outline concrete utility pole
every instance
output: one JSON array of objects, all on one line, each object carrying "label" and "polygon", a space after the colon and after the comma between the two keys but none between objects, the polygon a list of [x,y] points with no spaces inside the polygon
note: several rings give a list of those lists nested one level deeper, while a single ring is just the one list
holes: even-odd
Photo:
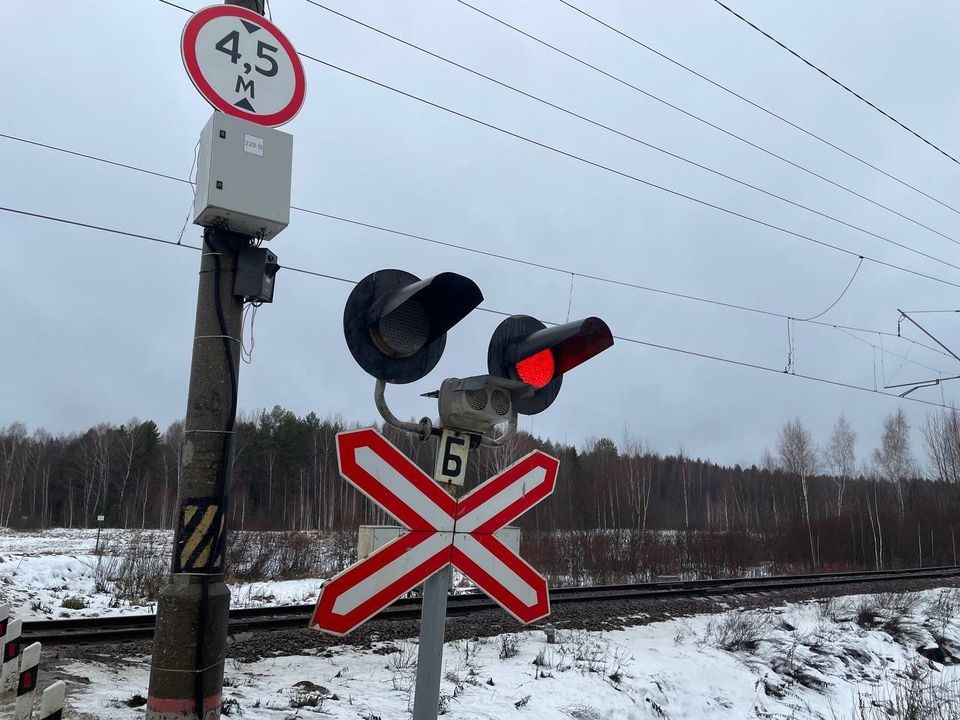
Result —
[{"label": "concrete utility pole", "polygon": [[[231,478],[240,356],[242,299],[233,295],[239,250],[250,243],[251,237],[217,228],[206,228],[204,232],[182,458],[182,468],[171,575],[159,598],[145,720],[215,720],[220,717],[230,593],[225,581],[226,511]],[[227,0],[226,4],[238,5],[264,15],[264,0]]]},{"label": "concrete utility pole", "polygon": [[225,582],[226,510],[231,477],[237,382],[239,367],[242,300],[232,294],[238,249],[249,242],[249,237],[209,227],[204,233],[184,444],[171,578],[161,593],[158,605],[146,720],[172,720],[176,718],[219,719],[230,594]]}]

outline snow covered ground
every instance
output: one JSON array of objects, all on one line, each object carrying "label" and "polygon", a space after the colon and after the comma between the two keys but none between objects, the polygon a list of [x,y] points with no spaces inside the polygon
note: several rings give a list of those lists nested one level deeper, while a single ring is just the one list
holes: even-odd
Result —
[{"label": "snow covered ground", "polygon": [[[899,595],[857,596],[824,602],[795,604],[754,611],[736,611],[636,626],[612,632],[559,631],[557,644],[547,644],[540,630],[447,644],[444,654],[443,704],[450,719],[532,718],[578,720],[671,718],[677,720],[816,718],[822,720],[889,717],[883,705],[908,685],[946,692],[933,709],[913,717],[960,718],[960,706],[951,706],[947,697],[957,698],[960,679],[955,663],[960,655],[960,590],[946,589]],[[414,642],[382,644],[369,651],[346,647],[311,655],[270,658],[247,664],[227,661],[225,697],[231,716],[272,720],[323,715],[342,719],[390,720],[410,717],[416,655]],[[143,709],[126,705],[146,693],[149,658],[130,657],[121,666],[69,663],[62,669],[91,682],[70,684],[68,717],[119,720],[142,718]]]},{"label": "snow covered ground", "polygon": [[[155,604],[145,597],[150,593],[142,587],[144,598],[138,598],[138,586],[161,581],[170,564],[172,533],[162,531],[136,531],[107,529],[102,532],[100,540],[101,555],[96,554],[96,529],[58,529],[30,532],[17,532],[0,529],[0,603],[10,603],[14,617],[33,619],[148,613],[155,611]],[[239,582],[231,584],[232,604],[237,607],[314,602],[323,582],[321,577],[303,579],[262,582]],[[139,552],[136,561],[143,577],[127,577],[122,593],[118,589],[120,568],[132,542]],[[324,543],[324,536],[317,533],[315,542]]]}]

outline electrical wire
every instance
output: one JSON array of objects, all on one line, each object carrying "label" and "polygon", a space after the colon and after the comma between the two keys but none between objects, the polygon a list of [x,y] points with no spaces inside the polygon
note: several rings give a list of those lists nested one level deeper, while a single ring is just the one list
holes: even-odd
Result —
[{"label": "electrical wire", "polygon": [[[734,365],[783,375],[785,371],[759,364],[643,340],[626,336],[614,335],[615,339],[625,342],[674,352]],[[789,372],[790,376],[834,386],[863,391],[902,400],[948,409],[954,409],[948,405],[910,397],[902,397],[898,395],[863,386],[801,373]],[[144,234],[130,233],[83,223],[66,222],[70,224],[105,232],[119,234],[162,243],[162,244],[198,250],[203,249],[195,246],[179,245],[171,241],[164,241]],[[358,281],[332,276],[302,268],[286,267],[287,270],[321,278],[333,280],[355,285]],[[485,307],[477,307],[480,311],[499,316],[509,317],[511,313]],[[33,213],[19,212],[24,215],[61,222],[65,220],[49,216],[45,216]],[[553,321],[543,321],[549,325],[558,325]],[[10,210],[0,206],[0,210]],[[228,334],[224,329],[223,334]]]},{"label": "electrical wire", "polygon": [[130,165],[115,161],[56,146],[50,145],[21,137],[2,133],[0,133],[0,138],[6,139],[22,143],[52,150],[82,158],[93,160],[106,164],[135,171],[154,176],[182,183],[189,184],[189,181],[179,177]]},{"label": "electrical wire", "polygon": [[873,109],[904,130],[959,166],[960,162],[952,155],[893,116],[835,77],[792,49],[782,42],[724,3],[719,0],[714,0],[714,2],[805,64]]},{"label": "electrical wire", "polygon": [[596,16],[567,0],[556,0],[576,12],[679,68],[701,79],[728,94],[748,104],[764,113],[877,172],[903,186],[956,213],[960,213],[958,209],[904,180],[881,168],[856,154],[841,147],[820,135],[787,118],[683,63],[642,41],[627,32]]},{"label": "electrical wire", "polygon": [[[681,198],[776,231],[793,236],[854,257],[861,257],[871,262],[955,287],[960,285],[916,270],[906,268],[837,246],[833,244],[777,225],[652,182],[639,177],[520,134],[368,77],[303,52],[298,52],[301,57],[429,106],[541,148]],[[957,269],[960,267],[932,256],[926,256],[941,263]],[[456,0],[472,9],[477,10],[463,0]],[[923,255],[920,251],[912,250]]]},{"label": "electrical wire", "polygon": [[805,321],[810,321],[818,319],[835,307],[845,295],[850,288],[858,273],[863,263],[863,258],[861,257],[850,279],[838,297],[823,311],[813,316],[806,318],[794,318],[794,320]]},{"label": "electrical wire", "polygon": [[[869,346],[875,350],[881,353],[880,359],[882,363],[883,355],[888,354],[892,356],[931,371],[941,374],[947,374],[942,369],[936,368],[906,357],[915,345],[926,347],[921,343],[911,343],[908,347],[905,355],[902,355],[866,340],[841,327],[836,327],[837,330],[860,342]],[[945,353],[941,353],[943,356],[950,357]]]},{"label": "electrical wire", "polygon": [[[960,288],[960,284],[872,257],[799,232],[793,231],[783,227],[654,182],[526,136],[427,99],[305,53],[300,52],[302,57],[334,70],[463,119],[540,148],[677,197],[772,230],[828,248],[840,253],[863,259],[886,267],[898,269],[910,274],[954,287]],[[941,261],[945,264],[956,267],[946,261]]]},{"label": "electrical wire", "polygon": [[[783,376],[785,372],[777,368],[707,353],[638,339],[625,336],[613,335],[614,339],[629,343],[672,352],[723,363],[776,374]],[[869,387],[791,371],[788,376],[839,387],[881,395],[900,400],[905,400],[945,409],[954,410],[953,406],[941,403],[909,397],[902,397],[896,394]]]},{"label": "electrical wire", "polygon": [[[610,171],[614,173],[671,193],[676,194],[689,200],[703,204],[733,215],[740,217],[783,232],[797,236],[815,243],[823,245],[847,254],[856,256],[862,260],[866,260],[880,264],[884,266],[899,270],[938,282],[958,287],[960,287],[955,283],[907,268],[866,256],[858,254],[840,247],[784,229],[761,220],[749,217],[723,207],[714,205],[705,201],[685,195],[676,191],[656,185],[647,181],[634,177],[622,172],[599,164],[545,144],[535,140],[530,139],[486,122],[432,102],[372,79],[337,66],[304,53],[299,53],[302,57],[363,80],[410,98],[469,120],[504,133],[511,136],[567,156]],[[463,249],[505,259],[509,259],[526,264],[542,267],[546,269],[558,270],[562,272],[568,272],[535,263],[499,256],[495,254],[459,246]],[[462,4],[483,14],[535,40],[544,44],[541,40],[534,38],[526,33],[506,23],[475,8],[462,0],[457,0]],[[645,288],[641,286],[588,275],[580,275],[583,277],[600,280],[604,282],[610,282],[640,289],[644,289],[659,292],[650,288]],[[728,306],[755,312],[760,312],[764,314],[776,314],[741,306],[715,301],[710,301],[705,299],[699,299],[706,302],[711,302],[715,304]],[[348,222],[356,222],[323,213],[302,208],[292,207],[294,209]],[[680,294],[667,291],[662,291],[668,294],[675,295],[679,297],[684,297]],[[568,54],[548,44],[546,45],[566,55]],[[452,247],[459,247],[449,243],[441,243],[437,240],[438,244],[446,244]],[[939,352],[921,343],[917,343],[924,347]],[[820,323],[829,326],[835,326],[828,323]],[[691,296],[686,296],[690,299],[698,299]],[[355,224],[365,225],[365,223],[357,222]],[[396,233],[404,235],[415,236],[404,233]],[[383,228],[378,228],[390,232],[394,232]],[[911,342],[917,342],[906,338],[904,338]],[[367,225],[371,227],[377,226]],[[599,71],[605,73],[605,71]]]},{"label": "electrical wire", "polygon": [[[193,172],[197,165],[199,154],[199,149],[200,141],[199,138],[194,148],[193,158],[190,170],[188,173],[188,181],[191,187],[195,187],[193,176]],[[182,242],[183,236],[186,231],[187,226],[193,213],[193,204],[191,200],[178,236],[178,245]]]},{"label": "electrical wire", "polygon": [[[294,205],[293,210],[343,223],[387,233],[436,245],[527,266],[568,275],[574,275],[594,281],[716,306],[773,317],[788,319],[795,316],[764,309],[669,290],[587,273],[583,273],[560,267],[510,256],[380,225]],[[0,133],[0,137],[99,162],[152,176],[156,176],[185,183],[190,181],[156,172],[135,165],[116,162],[96,155],[81,153],[50,144],[36,142],[15,136]],[[827,327],[882,334],[892,337],[901,337],[896,334],[870,329],[811,320],[800,320]],[[25,214],[65,223],[83,225],[74,221],[49,216],[37,215],[12,208],[0,208],[9,212]],[[947,353],[915,340],[904,338],[934,352],[950,357]],[[346,282],[353,282],[342,278],[321,274],[321,276]],[[171,242],[155,238],[143,238],[164,242]]]},{"label": "electrical wire", "polygon": [[[252,357],[255,346],[254,324],[257,312],[261,303],[257,302],[245,303],[241,318],[241,342],[240,346],[241,356],[241,360],[246,364],[252,364]],[[246,330],[249,316],[249,331]],[[249,338],[249,347],[246,339]]]},{"label": "electrical wire", "polygon": [[[679,154],[550,101],[430,50],[327,6],[315,0],[304,1],[331,14],[388,38],[407,47],[515,93],[647,148],[702,170],[836,223],[958,270],[958,266],[905,244],[809,206]],[[955,243],[960,244],[956,239],[948,238]]]},{"label": "electrical wire", "polygon": [[157,0],[161,3],[180,10],[191,14],[195,11],[175,3],[170,0]]},{"label": "electrical wire", "polygon": [[46,220],[123,236],[146,240],[172,246],[195,250],[200,250],[200,247],[188,245],[140,233],[131,232],[49,215],[31,212],[19,209],[4,206],[0,206],[0,211]]},{"label": "electrical wire", "polygon": [[[616,76],[530,34],[462,0],[456,0],[461,4],[557,52],[645,95],[689,117],[815,177],[918,226],[949,241],[960,244],[958,240],[935,229],[884,204],[874,200],[850,188],[830,179],[753,142],[666,101]],[[477,120],[422,99],[321,60],[303,52],[297,52],[300,56],[373,83],[402,94],[483,124],[482,121]],[[166,4],[190,12],[190,11],[166,0],[158,0]],[[335,12],[324,6],[313,3],[331,12]],[[803,207],[812,212],[818,212],[809,208]],[[540,143],[524,138],[529,142]],[[786,198],[778,198],[787,202]],[[762,192],[759,188],[753,188]]]},{"label": "electrical wire", "polygon": [[460,4],[501,25],[612,80],[686,116],[698,122],[780,161],[914,224],[956,244],[957,240],[931,227],[884,204],[858,192],[815,171],[712,122],[659,97],[640,87],[573,54],[566,51],[463,0],[455,0]]}]

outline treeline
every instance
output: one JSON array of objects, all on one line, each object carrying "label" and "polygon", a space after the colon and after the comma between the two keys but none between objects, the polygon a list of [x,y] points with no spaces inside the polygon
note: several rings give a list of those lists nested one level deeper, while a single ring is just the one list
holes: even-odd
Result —
[{"label": "treeline", "polygon": [[[724,555],[718,567],[843,568],[955,564],[960,516],[960,425],[953,411],[931,416],[921,431],[925,466],[914,458],[907,419],[899,411],[886,418],[881,446],[858,456],[855,433],[843,417],[819,446],[798,419],[781,428],[773,451],[763,451],[759,465],[724,467],[677,452],[661,456],[633,438],[590,440],[579,449],[519,433],[499,449],[480,448],[471,455],[467,487],[501,470],[532,449],[541,449],[561,459],[557,492],[520,521],[532,541],[562,530],[570,537],[600,537],[626,531],[630,555],[648,559],[665,552],[684,554],[683,567],[693,567],[708,554]],[[79,434],[55,435],[16,423],[0,429],[0,525],[14,527],[91,527],[102,514],[108,527],[167,528],[173,523],[184,436],[181,422],[161,431],[152,421],[134,421],[118,426],[102,424]],[[338,476],[334,436],[347,427],[341,419],[296,415],[277,406],[269,411],[241,415],[237,423],[233,485],[230,495],[229,520],[232,529],[343,530],[388,519]],[[436,440],[424,443],[388,427],[385,434],[429,473],[432,469]]]}]

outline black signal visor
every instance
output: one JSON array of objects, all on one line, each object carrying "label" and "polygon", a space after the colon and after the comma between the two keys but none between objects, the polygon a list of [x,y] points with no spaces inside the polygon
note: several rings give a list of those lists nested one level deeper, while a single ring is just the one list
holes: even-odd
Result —
[{"label": "black signal visor", "polygon": [[543,329],[532,333],[512,347],[511,360],[515,365],[534,356],[545,349],[549,349],[553,356],[555,375],[563,374],[590,359],[614,344],[612,334],[607,324],[596,316]]},{"label": "black signal visor", "polygon": [[[423,344],[436,340],[463,319],[482,302],[483,296],[477,285],[469,278],[450,272],[446,272],[405,286],[383,297],[381,301],[371,306],[368,312],[368,321],[371,326],[397,315],[422,316],[424,340]],[[405,306],[413,307],[415,311],[405,312]]]},{"label": "black signal visor", "polygon": [[385,382],[401,384],[415,381],[423,377],[437,365],[444,350],[447,332],[473,310],[483,299],[479,288],[468,277],[446,272],[424,280],[412,274],[398,269],[385,269],[370,274],[358,283],[347,299],[343,317],[344,336],[351,353],[361,368],[374,377]]}]

